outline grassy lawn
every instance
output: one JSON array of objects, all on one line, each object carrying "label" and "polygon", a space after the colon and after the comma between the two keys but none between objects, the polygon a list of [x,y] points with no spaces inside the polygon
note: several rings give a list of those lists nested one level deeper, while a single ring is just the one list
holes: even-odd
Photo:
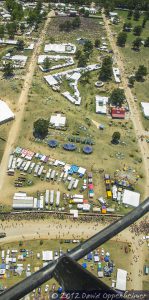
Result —
[{"label": "grassy lawn", "polygon": [[[31,267],[31,273],[35,272],[39,268],[43,267],[42,256],[42,251],[48,250],[59,251],[60,249],[64,252],[67,252],[67,249],[71,249],[75,247],[75,244],[71,243],[64,243],[64,240],[58,241],[60,240],[42,240],[43,244],[41,246],[40,240],[34,240],[29,241],[24,241],[22,246],[19,246],[19,241],[14,243],[6,244],[0,246],[1,250],[5,250],[5,254],[8,249],[16,249],[19,253],[20,248],[29,250],[29,255],[30,256],[25,258],[25,261],[21,262],[17,261],[19,263],[23,263],[24,270],[21,275],[14,276],[12,272],[9,271],[5,272],[11,276],[0,280],[1,285],[9,287],[15,284],[20,281],[26,277],[25,271],[28,263]],[[116,274],[117,268],[127,269],[128,263],[130,261],[130,257],[129,253],[125,254],[125,248],[128,244],[126,243],[110,241],[106,243],[102,247],[98,248],[100,254],[102,248],[105,250],[105,254],[108,251],[110,254],[111,259],[115,263],[114,271],[111,278],[103,278],[103,281],[111,287],[111,279],[116,279]],[[97,264],[92,261],[87,263],[87,269],[92,272],[97,277]],[[53,278],[45,284],[49,284],[50,290],[54,281],[57,287],[59,286]],[[78,262],[81,264],[87,260],[82,259]],[[40,259],[37,258],[37,253],[40,253]],[[42,287],[43,294],[44,292],[45,283]],[[102,266],[104,266],[107,264],[103,261]],[[115,250],[115,244],[116,242],[117,252]],[[34,254],[30,254],[31,250]],[[116,254],[119,253],[119,255]]]},{"label": "grassy lawn", "polygon": [[[128,35],[126,45],[124,48],[119,48],[122,52],[123,55],[126,62],[125,67],[126,72],[128,75],[134,74],[137,69],[138,69],[139,65],[143,65],[147,67],[149,73],[149,65],[148,54],[149,50],[142,45],[139,52],[137,52],[131,49],[132,47],[132,43],[136,38],[136,37],[133,33],[133,29],[132,32],[126,34]],[[134,88],[132,88],[133,94],[137,96],[138,100],[138,105],[142,119],[143,124],[145,129],[149,131],[149,121],[144,118],[140,108],[140,102],[149,102],[149,91],[148,87],[149,83],[149,75],[147,75],[144,82],[135,82]],[[130,21],[132,24],[132,28],[136,27],[134,26],[142,25],[143,17],[142,15],[138,21],[134,21],[133,18],[130,20],[127,19],[127,12],[125,11],[118,11],[118,14],[120,18],[120,23],[117,25],[112,25],[112,29],[118,34],[122,29],[123,28],[123,24]],[[145,40],[149,35],[149,21],[147,21],[146,25],[141,35],[142,40]]]}]

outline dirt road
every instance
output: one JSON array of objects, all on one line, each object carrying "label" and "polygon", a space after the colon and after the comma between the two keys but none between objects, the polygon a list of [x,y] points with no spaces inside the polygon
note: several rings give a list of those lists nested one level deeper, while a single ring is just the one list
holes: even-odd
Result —
[{"label": "dirt road", "polygon": [[116,42],[114,39],[111,29],[109,25],[109,20],[107,19],[106,18],[104,14],[102,14],[106,29],[108,38],[110,42],[112,50],[113,50],[115,58],[115,60],[117,63],[118,68],[120,69],[121,75],[121,86],[124,88],[126,97],[127,100],[129,105],[131,117],[136,135],[137,140],[140,148],[144,165],[144,174],[146,178],[146,183],[144,187],[144,193],[145,199],[149,194],[149,148],[145,140],[141,141],[140,136],[144,136],[145,131],[144,129],[141,121],[139,112],[136,104],[134,101],[134,97],[132,93],[130,88],[128,87],[128,83],[127,76],[125,70],[122,54],[121,55],[118,46],[117,48]]},{"label": "dirt road", "polygon": [[18,138],[22,120],[23,120],[24,111],[28,98],[29,90],[31,86],[35,69],[37,62],[37,57],[40,51],[40,48],[44,40],[47,28],[52,16],[54,15],[53,11],[51,12],[50,12],[45,23],[44,27],[36,44],[33,52],[27,72],[25,78],[24,83],[18,102],[15,117],[15,119],[10,130],[4,152],[1,162],[0,167],[0,201],[1,201],[3,194],[3,186],[6,180],[6,173],[9,156],[17,139]]},{"label": "dirt road", "polygon": [[[117,63],[118,68],[120,69],[121,75],[121,86],[124,88],[126,97],[127,100],[129,105],[131,116],[131,120],[132,120],[137,139],[140,149],[141,152],[144,165],[144,174],[146,179],[146,183],[144,187],[144,197],[146,198],[149,194],[149,149],[147,144],[145,140],[141,141],[140,136],[143,136],[145,131],[142,125],[139,112],[135,102],[134,101],[134,97],[132,93],[130,88],[128,87],[128,83],[127,76],[125,70],[122,54],[120,54],[120,52],[117,46],[111,31],[111,29],[109,25],[109,20],[107,19],[106,18],[104,14],[102,14],[106,29],[108,38],[115,56],[115,60]],[[138,276],[138,270],[142,270],[143,269],[144,257],[144,250],[142,246],[142,251],[140,251],[140,249],[137,245],[139,242],[139,237],[136,237],[135,246],[135,250],[136,254],[135,255],[139,258],[137,262],[133,265],[132,269],[132,273],[133,283],[134,289],[142,290],[142,285],[143,275]]]}]

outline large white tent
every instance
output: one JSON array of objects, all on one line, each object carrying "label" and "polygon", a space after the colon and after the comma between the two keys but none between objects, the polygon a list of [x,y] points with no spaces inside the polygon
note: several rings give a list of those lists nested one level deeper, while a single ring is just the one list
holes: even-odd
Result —
[{"label": "large white tent", "polygon": [[122,201],[124,204],[129,205],[136,207],[139,205],[140,199],[140,193],[135,192],[125,189],[123,194]]},{"label": "large white tent", "polygon": [[0,100],[0,124],[2,124],[11,120],[15,118],[13,117],[15,117],[13,112],[12,112],[8,106],[4,101]]},{"label": "large white tent", "polygon": [[141,106],[145,117],[148,118],[149,118],[149,103],[147,102],[141,102]]},{"label": "large white tent", "polygon": [[122,269],[117,269],[117,276],[116,285],[116,289],[123,291],[127,290],[126,289],[126,283],[127,275],[127,271],[126,271]]}]

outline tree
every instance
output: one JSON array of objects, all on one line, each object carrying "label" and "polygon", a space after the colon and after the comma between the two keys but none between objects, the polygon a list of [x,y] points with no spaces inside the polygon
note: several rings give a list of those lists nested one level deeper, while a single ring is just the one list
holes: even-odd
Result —
[{"label": "tree", "polygon": [[45,70],[49,70],[51,63],[48,57],[46,57],[43,62],[43,67]]},{"label": "tree", "polygon": [[2,39],[4,36],[4,26],[2,25],[0,25],[0,38]]},{"label": "tree", "polygon": [[146,39],[144,45],[144,47],[149,47],[149,37],[147,38]]},{"label": "tree", "polygon": [[125,99],[125,97],[124,90],[122,89],[116,88],[118,89],[114,89],[111,94],[109,100],[109,101],[112,105],[121,107]]},{"label": "tree", "polygon": [[101,41],[98,39],[96,39],[95,42],[95,47],[98,48],[100,47]]},{"label": "tree", "polygon": [[14,38],[14,36],[17,31],[18,26],[16,22],[12,22],[14,23],[7,23],[6,26],[7,31],[9,36],[9,38]]},{"label": "tree", "polygon": [[127,15],[127,19],[131,19],[133,14],[133,11],[131,10],[129,10]]},{"label": "tree", "polygon": [[133,45],[133,49],[137,51],[139,51],[139,50],[141,46],[141,40],[142,42],[141,37],[140,39],[139,37],[135,39],[132,44]]},{"label": "tree", "polygon": [[113,74],[112,65],[112,60],[110,56],[108,56],[104,58],[100,72],[99,79],[103,81],[107,81],[110,80]]},{"label": "tree", "polygon": [[112,143],[114,144],[118,144],[121,136],[120,133],[121,132],[114,132],[112,136]]},{"label": "tree", "polygon": [[127,37],[127,33],[125,32],[120,32],[117,38],[117,45],[121,47],[124,47],[126,43]]},{"label": "tree", "polygon": [[82,54],[82,51],[78,49],[75,54],[75,58],[78,60]]},{"label": "tree", "polygon": [[84,17],[88,18],[89,16],[89,10],[85,10],[84,15]]},{"label": "tree", "polygon": [[74,18],[71,25],[73,29],[79,28],[81,24],[81,21],[79,17],[78,16]]},{"label": "tree", "polygon": [[90,40],[86,40],[88,41],[85,41],[84,48],[84,52],[92,52],[93,48],[93,45],[91,41]]},{"label": "tree", "polygon": [[6,78],[13,76],[13,67],[12,63],[8,62],[9,63],[5,63],[3,70],[3,76]]},{"label": "tree", "polygon": [[41,139],[44,139],[47,135],[48,133],[49,121],[44,119],[38,119],[38,120],[34,122],[33,127],[33,134],[36,138],[37,137]]},{"label": "tree", "polygon": [[134,35],[139,36],[141,35],[142,31],[142,26],[135,26],[133,30]]},{"label": "tree", "polygon": [[83,53],[79,58],[78,63],[78,67],[86,67],[87,65],[87,58]]},{"label": "tree", "polygon": [[147,75],[147,69],[144,65],[140,65],[138,69],[135,74],[135,77],[137,81],[143,81],[145,76]]},{"label": "tree", "polygon": [[131,22],[127,22],[125,23],[124,23],[123,27],[123,31],[126,32],[130,32],[132,28],[132,23]]},{"label": "tree", "polygon": [[147,20],[146,16],[145,18],[144,16],[142,23],[142,28],[145,28]]},{"label": "tree", "polygon": [[136,9],[133,14],[133,17],[135,21],[138,21],[140,17],[140,11]]},{"label": "tree", "polygon": [[16,47],[18,51],[23,51],[24,49],[24,45],[25,45],[23,40],[18,40],[17,43]]},{"label": "tree", "polygon": [[135,76],[130,76],[132,77],[129,77],[128,83],[130,87],[133,87],[135,82]]},{"label": "tree", "polygon": [[81,76],[81,82],[85,83],[89,83],[90,77],[90,73],[88,70],[87,72],[83,72]]}]

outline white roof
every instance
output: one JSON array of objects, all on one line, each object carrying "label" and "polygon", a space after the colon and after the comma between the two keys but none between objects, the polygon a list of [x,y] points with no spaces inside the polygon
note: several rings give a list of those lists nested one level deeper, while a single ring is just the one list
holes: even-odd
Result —
[{"label": "white roof", "polygon": [[15,117],[13,113],[8,106],[4,101],[0,100],[0,123],[6,122],[12,119],[14,119],[14,117]]},{"label": "white roof", "polygon": [[120,83],[121,82],[120,75],[120,70],[117,68],[113,67],[113,73],[116,83]]},{"label": "white roof", "polygon": [[58,114],[56,115],[52,115],[50,119],[50,123],[55,125],[55,127],[65,126],[66,121],[66,117],[61,115],[62,114]]},{"label": "white roof", "polygon": [[126,290],[126,283],[127,271],[126,271],[122,269],[117,269],[117,276],[116,285],[116,289],[124,291]]},{"label": "white roof", "polygon": [[23,55],[15,55],[11,57],[11,60],[16,61],[24,62],[25,63],[26,62],[28,57]]},{"label": "white roof", "polygon": [[148,118],[149,116],[149,103],[147,102],[141,102],[141,105],[143,110],[144,116]]},{"label": "white roof", "polygon": [[125,189],[123,194],[122,201],[125,205],[126,204],[136,207],[139,205],[140,199],[140,193],[135,192],[128,190]]},{"label": "white roof", "polygon": [[58,81],[51,75],[47,75],[49,76],[44,76],[45,80],[47,81],[50,86],[57,85],[58,83]]},{"label": "white roof", "polygon": [[33,50],[34,48],[34,43],[32,43],[23,49],[27,50]]},{"label": "white roof", "polygon": [[81,167],[79,167],[78,172],[79,174],[83,174],[84,175],[86,171],[86,169]]},{"label": "white roof", "polygon": [[42,260],[45,261],[49,261],[53,260],[53,251],[42,251]]},{"label": "white roof", "polygon": [[98,95],[94,98],[96,98],[96,113],[106,114],[107,110],[106,105],[108,102],[108,97],[98,96]]},{"label": "white roof", "polygon": [[44,50],[44,52],[49,52],[64,53],[75,53],[76,51],[76,46],[73,44],[46,44]]}]

